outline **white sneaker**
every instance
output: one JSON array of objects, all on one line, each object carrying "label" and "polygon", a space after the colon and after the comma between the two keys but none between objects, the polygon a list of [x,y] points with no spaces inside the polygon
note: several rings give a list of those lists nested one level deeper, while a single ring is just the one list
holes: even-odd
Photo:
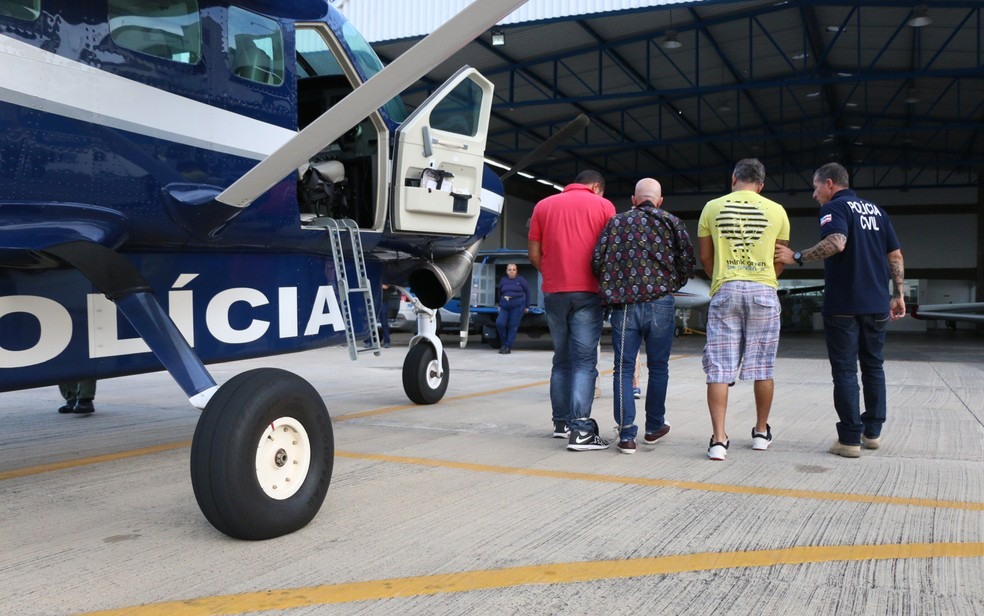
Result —
[{"label": "white sneaker", "polygon": [[714,442],[713,435],[710,440],[710,443],[707,454],[709,459],[717,461],[725,460],[730,442],[730,440],[723,442]]},{"label": "white sneaker", "polygon": [[870,449],[874,450],[880,448],[880,437],[873,437],[873,438],[862,435],[861,439],[863,444],[866,449]]},{"label": "white sneaker", "polygon": [[755,427],[752,428],[752,450],[766,451],[773,441],[773,437],[771,432],[771,428],[767,423],[767,429],[765,434],[756,432]]}]

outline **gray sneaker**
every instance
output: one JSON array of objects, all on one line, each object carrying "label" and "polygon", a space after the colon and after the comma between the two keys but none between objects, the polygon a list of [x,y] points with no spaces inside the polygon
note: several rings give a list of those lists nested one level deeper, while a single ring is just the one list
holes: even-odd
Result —
[{"label": "gray sneaker", "polygon": [[879,449],[880,445],[880,437],[869,437],[862,435],[861,439],[863,444],[866,449],[873,449],[871,450]]},{"label": "gray sneaker", "polygon": [[844,444],[836,440],[835,442],[831,447],[829,451],[833,454],[848,458],[861,458],[861,445],[850,445]]}]

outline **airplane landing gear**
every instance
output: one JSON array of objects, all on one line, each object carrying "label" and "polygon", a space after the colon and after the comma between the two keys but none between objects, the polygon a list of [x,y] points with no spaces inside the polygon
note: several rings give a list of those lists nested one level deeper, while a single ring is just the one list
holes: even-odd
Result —
[{"label": "airplane landing gear", "polygon": [[435,404],[444,397],[449,381],[449,361],[438,336],[439,314],[437,310],[425,307],[418,298],[414,297],[414,309],[417,315],[417,333],[410,341],[410,348],[403,365],[403,383],[405,392],[414,404]]},{"label": "airplane landing gear", "polygon": [[270,368],[261,368],[240,374],[221,386],[206,406],[196,428],[191,451],[191,470],[193,490],[203,514],[216,529],[234,538],[252,540],[270,539],[293,532],[305,526],[317,513],[327,493],[333,468],[334,443],[330,418],[322,398],[307,381],[287,371]]},{"label": "airplane landing gear", "polygon": [[405,392],[412,402],[419,404],[434,404],[442,399],[447,389],[449,381],[449,365],[447,356],[442,349],[440,365],[438,361],[436,351],[431,345],[425,342],[421,342],[410,348],[403,365],[403,383]]}]

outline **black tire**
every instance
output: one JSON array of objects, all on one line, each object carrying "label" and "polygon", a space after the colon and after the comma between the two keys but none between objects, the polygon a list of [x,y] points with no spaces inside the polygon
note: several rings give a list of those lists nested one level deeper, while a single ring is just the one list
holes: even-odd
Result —
[{"label": "black tire", "polygon": [[681,337],[683,333],[683,329],[681,326],[677,325],[674,329],[674,336],[677,337]]},{"label": "black tire", "polygon": [[[220,387],[206,407],[196,427],[191,450],[191,474],[193,490],[203,514],[216,529],[233,538],[249,540],[269,539],[294,532],[309,523],[318,512],[326,496],[333,469],[334,443],[330,417],[323,401],[313,386],[297,375],[280,369],[260,368],[239,374]],[[265,455],[263,446],[278,448],[278,439],[286,439],[293,445],[285,445],[267,458],[269,465],[259,465]],[[281,493],[290,493],[284,498],[271,496],[280,486],[276,482],[284,484]],[[280,477],[270,486],[271,476]],[[308,467],[303,471],[305,454]]]},{"label": "black tire", "polygon": [[446,353],[442,353],[443,378],[439,380],[434,375],[436,371],[436,350],[430,345],[423,341],[410,348],[403,365],[403,387],[410,400],[416,404],[433,404],[439,402],[444,396],[449,383],[449,363]]}]

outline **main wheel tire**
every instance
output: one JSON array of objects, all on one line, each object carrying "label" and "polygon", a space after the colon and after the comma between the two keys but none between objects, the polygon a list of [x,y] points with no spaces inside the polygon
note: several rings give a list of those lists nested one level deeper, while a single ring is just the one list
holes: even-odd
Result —
[{"label": "main wheel tire", "polygon": [[449,363],[446,353],[442,353],[442,359],[443,377],[437,377],[437,370],[438,366],[435,349],[429,343],[421,342],[410,348],[403,365],[403,383],[405,392],[412,402],[419,404],[433,404],[441,400],[445,394],[449,383]]},{"label": "main wheel tire", "polygon": [[203,514],[215,528],[233,538],[251,540],[269,539],[294,532],[309,523],[318,512],[326,496],[333,469],[334,443],[330,417],[323,401],[313,386],[297,375],[280,369],[260,368],[239,374],[220,387],[206,407],[197,425],[191,448],[191,474],[193,490]]}]

